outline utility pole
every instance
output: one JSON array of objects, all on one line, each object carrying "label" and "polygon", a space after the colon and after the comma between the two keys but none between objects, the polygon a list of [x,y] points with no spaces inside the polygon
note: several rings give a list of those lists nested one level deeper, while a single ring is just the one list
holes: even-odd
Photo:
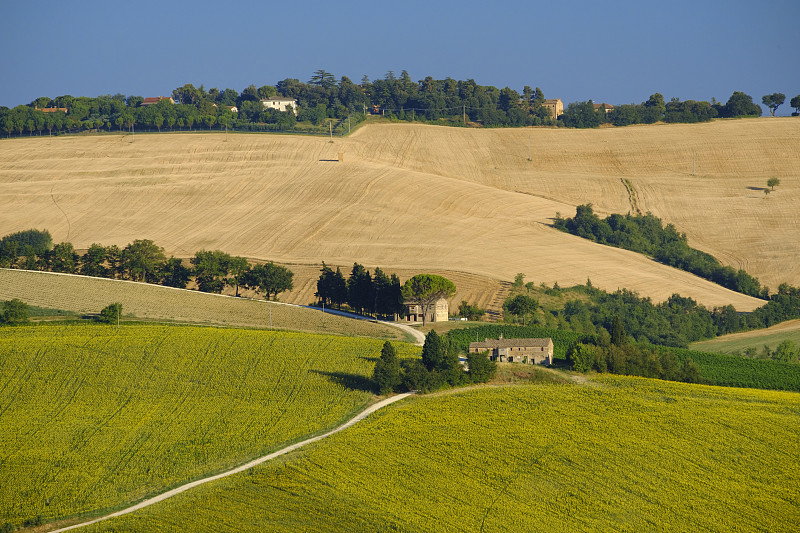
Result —
[{"label": "utility pole", "polygon": [[462,108],[463,118],[463,122],[465,126],[466,124],[466,120],[465,105],[463,105]]},{"label": "utility pole", "polygon": [[348,118],[348,136],[351,132],[351,120],[349,115]]},{"label": "utility pole", "polygon": [[330,139],[329,143],[333,143],[332,136],[332,121],[329,121]]}]

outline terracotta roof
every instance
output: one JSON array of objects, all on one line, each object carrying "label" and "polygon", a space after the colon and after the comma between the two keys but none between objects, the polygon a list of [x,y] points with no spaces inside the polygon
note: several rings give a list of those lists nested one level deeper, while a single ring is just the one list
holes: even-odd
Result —
[{"label": "terracotta roof", "polygon": [[551,338],[521,338],[519,339],[487,339],[483,342],[472,342],[469,346],[470,349],[489,349],[500,348],[523,347],[547,347],[552,346],[553,343]]},{"label": "terracotta roof", "polygon": [[42,108],[36,107],[35,109],[42,112],[49,113],[58,112],[62,112],[67,113],[67,108],[49,107],[51,108]]},{"label": "terracotta roof", "polygon": [[140,106],[146,106],[158,103],[162,100],[169,100],[172,104],[175,101],[170,97],[158,96],[160,97],[147,97],[141,102]]}]

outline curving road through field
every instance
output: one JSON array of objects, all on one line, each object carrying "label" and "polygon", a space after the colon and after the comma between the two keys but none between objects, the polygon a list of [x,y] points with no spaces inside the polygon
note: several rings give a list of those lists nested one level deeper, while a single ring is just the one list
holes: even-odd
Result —
[{"label": "curving road through field", "polygon": [[253,460],[240,466],[224,472],[197,480],[180,486],[156,496],[142,501],[134,505],[95,519],[55,530],[50,533],[58,533],[84,527],[101,521],[131,513],[164,500],[203,484],[245,471],[251,468],[312,443],[324,439],[357,423],[376,411],[386,406],[410,396],[413,393],[403,393],[383,400],[369,407],[338,427],[324,434],[304,440]]}]

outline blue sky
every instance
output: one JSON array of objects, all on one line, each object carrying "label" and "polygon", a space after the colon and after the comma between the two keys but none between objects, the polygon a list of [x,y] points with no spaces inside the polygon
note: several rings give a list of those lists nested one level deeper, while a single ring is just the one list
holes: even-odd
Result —
[{"label": "blue sky", "polygon": [[561,98],[565,103],[587,100],[617,104],[643,101],[656,91],[668,98],[726,101],[734,90],[744,91],[760,104],[762,95],[782,91],[788,98],[777,114],[791,113],[787,100],[800,93],[800,0],[632,2],[591,2],[580,0],[461,2],[416,1],[329,1],[280,2],[241,0],[235,3],[195,1],[91,1],[75,2],[0,0],[0,105],[11,107],[28,103],[40,96],[118,94],[148,96],[167,95],[184,83],[239,90],[251,84],[267,86],[287,77],[308,81],[315,70],[323,69],[358,83],[365,74],[373,79],[407,70],[414,81],[430,75],[436,78],[474,79],[482,85],[507,86],[521,92],[524,85],[540,86],[547,98]]}]

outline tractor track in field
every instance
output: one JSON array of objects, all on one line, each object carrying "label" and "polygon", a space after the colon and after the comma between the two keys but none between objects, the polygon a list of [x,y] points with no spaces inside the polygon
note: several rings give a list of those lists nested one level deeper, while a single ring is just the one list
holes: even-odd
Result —
[{"label": "tractor track in field", "polygon": [[268,461],[330,436],[351,426],[362,420],[379,409],[406,398],[414,393],[404,393],[387,398],[370,406],[339,426],[321,435],[315,436],[285,447],[269,454],[252,460],[242,465],[215,475],[205,477],[185,484],[115,512],[90,520],[53,530],[50,533],[58,533],[73,530],[109,519],[126,515],[187,491],[195,487],[242,472]]}]

